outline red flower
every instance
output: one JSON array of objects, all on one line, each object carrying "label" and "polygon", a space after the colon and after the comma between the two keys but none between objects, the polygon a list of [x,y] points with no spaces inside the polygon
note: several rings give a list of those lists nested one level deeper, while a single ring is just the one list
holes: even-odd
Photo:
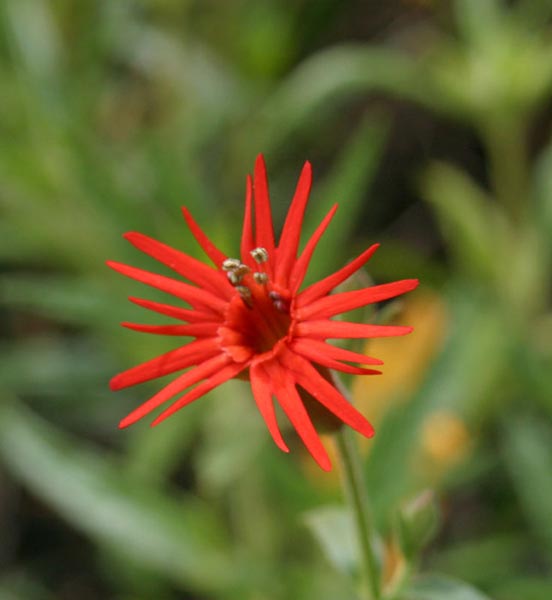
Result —
[{"label": "red flower", "polygon": [[191,309],[135,298],[129,300],[143,307],[185,323],[159,326],[123,323],[128,328],[149,333],[197,338],[185,345],[115,376],[110,382],[111,390],[117,390],[189,368],[121,421],[120,428],[129,426],[172,398],[196,384],[168,407],[153,421],[155,425],[229,379],[240,375],[249,379],[256,404],[276,444],[285,452],[289,450],[280,433],[273,403],[275,397],[313,457],[324,470],[331,470],[331,464],[302,399],[309,395],[341,421],[368,437],[373,435],[373,427],[346,399],[333,384],[329,369],[356,374],[374,374],[380,372],[347,364],[353,362],[369,365],[383,364],[379,360],[325,343],[328,338],[365,338],[404,335],[411,331],[410,327],[363,324],[332,320],[334,316],[369,304],[389,299],[416,288],[418,281],[411,279],[330,295],[331,291],[364,265],[377,249],[376,243],[337,272],[300,291],[312,254],[337,209],[335,204],[297,257],[302,222],[311,186],[312,175],[310,162],[304,165],[279,241],[275,245],[265,163],[260,155],[255,164],[254,183],[248,175],[245,212],[241,242],[241,259],[228,258],[208,239],[187,210],[183,208],[184,217],[193,235],[214,264],[214,268],[142,234],[131,232],[124,235],[134,246],[175,271],[182,278],[174,279],[109,260],[108,265],[122,274],[165,292],[188,304]]}]

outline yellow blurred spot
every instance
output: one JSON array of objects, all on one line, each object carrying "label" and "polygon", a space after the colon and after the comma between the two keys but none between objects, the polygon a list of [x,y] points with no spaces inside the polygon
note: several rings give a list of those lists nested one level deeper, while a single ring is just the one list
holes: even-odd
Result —
[{"label": "yellow blurred spot", "polygon": [[[423,289],[400,300],[401,309],[393,324],[414,326],[414,332],[406,336],[369,340],[363,350],[365,354],[384,360],[383,374],[376,376],[358,376],[352,380],[351,391],[355,407],[371,421],[376,427],[388,409],[397,403],[408,399],[424,379],[428,369],[442,345],[446,334],[448,319],[445,303],[437,293]],[[307,477],[326,489],[336,488],[339,483],[339,467],[336,446],[332,435],[323,435],[322,439],[335,468],[329,473],[323,472],[305,451],[302,465]],[[371,444],[370,440],[360,437],[361,451],[367,453]]]},{"label": "yellow blurred spot", "polygon": [[443,410],[429,415],[423,425],[421,433],[421,448],[424,455],[429,461],[433,471],[437,474],[457,464],[467,453],[470,443],[470,436],[464,421],[452,412]]},{"label": "yellow blurred spot", "polygon": [[391,584],[394,580],[400,576],[400,574],[405,567],[405,560],[397,543],[394,540],[390,539],[385,541],[384,547],[383,566],[383,582],[385,586]]},{"label": "yellow blurred spot", "polygon": [[364,353],[384,361],[383,374],[378,376],[358,376],[353,380],[352,391],[355,406],[377,427],[386,411],[395,403],[408,399],[424,379],[427,371],[443,343],[447,328],[448,316],[444,301],[436,293],[425,290],[408,296],[401,300],[402,308],[399,316],[392,324],[413,326],[414,330],[410,335],[393,338],[384,338],[369,340],[364,349]]}]

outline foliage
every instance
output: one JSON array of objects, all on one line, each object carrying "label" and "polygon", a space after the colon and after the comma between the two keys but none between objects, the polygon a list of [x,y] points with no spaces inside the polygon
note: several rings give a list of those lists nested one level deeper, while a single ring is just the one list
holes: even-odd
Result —
[{"label": "foliage", "polygon": [[[550,597],[552,586],[552,522],[548,499],[552,492],[552,314],[550,306],[552,251],[552,147],[548,137],[552,83],[551,3],[546,0],[405,1],[392,8],[349,2],[257,2],[6,0],[0,4],[0,130],[0,309],[2,313],[0,429],[0,598],[42,600],[74,597],[172,600],[177,598],[354,600],[357,557],[335,477],[316,472],[299,448],[289,457],[273,448],[244,386],[234,381],[153,431],[141,424],[120,433],[115,424],[152,390],[146,386],[114,396],[106,387],[110,375],[168,349],[168,341],[118,329],[118,322],[140,312],[123,300],[130,286],[103,267],[107,257],[147,268],[147,261],[122,242],[121,233],[136,229],[192,254],[197,252],[178,215],[184,203],[219,245],[232,254],[240,234],[244,176],[259,151],[267,157],[276,214],[282,220],[302,161],[311,159],[316,177],[306,233],[335,200],[341,207],[310,275],[324,275],[376,240],[384,242],[369,266],[373,278],[419,277],[426,285],[416,298],[381,310],[379,319],[413,323],[417,332],[403,350],[389,341],[384,377],[350,382],[358,405],[377,424],[377,436],[362,448],[387,596],[397,600],[457,599],[536,600]],[[416,497],[430,487],[441,515],[415,522]]]}]

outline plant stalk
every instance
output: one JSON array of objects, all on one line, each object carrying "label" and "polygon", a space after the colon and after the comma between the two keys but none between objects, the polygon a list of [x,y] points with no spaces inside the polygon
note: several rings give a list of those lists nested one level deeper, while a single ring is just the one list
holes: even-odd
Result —
[{"label": "plant stalk", "polygon": [[354,516],[361,554],[362,562],[362,572],[366,582],[367,600],[380,600],[381,594],[380,568],[375,555],[372,541],[374,537],[372,526],[372,521],[360,459],[357,441],[352,431],[342,427],[336,435],[337,444],[342,470],[342,477],[347,498]]}]

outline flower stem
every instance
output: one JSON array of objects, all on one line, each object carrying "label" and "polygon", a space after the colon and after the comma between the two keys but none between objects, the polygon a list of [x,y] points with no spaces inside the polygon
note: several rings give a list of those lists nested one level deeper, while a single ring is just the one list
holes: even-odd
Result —
[{"label": "flower stem", "polygon": [[368,600],[379,600],[381,596],[380,569],[374,551],[372,541],[373,537],[372,522],[361,466],[357,442],[352,431],[343,427],[336,435],[337,444],[342,468],[343,481],[347,497],[354,515],[362,560],[362,571],[367,584],[366,588]]}]

